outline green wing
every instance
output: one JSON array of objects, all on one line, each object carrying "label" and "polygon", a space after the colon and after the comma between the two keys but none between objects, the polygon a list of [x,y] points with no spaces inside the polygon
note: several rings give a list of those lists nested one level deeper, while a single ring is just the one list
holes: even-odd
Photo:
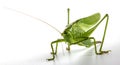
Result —
[{"label": "green wing", "polygon": [[90,29],[99,21],[100,17],[100,13],[96,13],[92,15],[84,18],[82,18],[78,20],[77,20],[75,24],[78,24],[84,31],[88,31]]},{"label": "green wing", "polygon": [[67,26],[67,27],[62,34],[66,40],[72,43],[74,43],[82,40],[85,39],[81,37],[87,37],[95,30],[97,26],[94,25],[98,25],[97,24],[100,18],[100,14],[98,13],[96,13],[92,15],[84,18],[82,18],[78,20]]}]

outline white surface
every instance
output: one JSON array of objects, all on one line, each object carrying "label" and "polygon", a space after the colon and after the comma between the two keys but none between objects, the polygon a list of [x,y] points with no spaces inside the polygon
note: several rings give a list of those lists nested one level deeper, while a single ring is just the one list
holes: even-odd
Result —
[{"label": "white surface", "polygon": [[[119,7],[119,1],[115,0],[4,0],[0,0],[0,65],[63,65],[112,65],[116,65],[120,64],[119,60],[120,50],[120,43],[119,39],[120,35],[119,26],[120,28],[119,17],[120,11],[118,7]],[[6,9],[5,7],[7,7],[15,9],[26,13],[41,19],[52,25],[58,29],[62,32],[64,30],[67,23],[67,13],[66,9],[69,7],[71,9],[70,14],[70,21],[74,21],[78,19],[92,14],[98,12],[100,12],[103,17],[105,13],[109,13],[110,17],[106,38],[105,39],[104,50],[111,50],[113,51],[108,54],[100,55],[95,55],[94,51],[94,47],[88,48],[88,49],[83,47],[77,46],[73,46],[71,47],[71,51],[70,53],[65,50],[66,46],[63,42],[63,45],[59,44],[59,47],[57,56],[55,60],[56,61],[46,61],[46,59],[52,57],[50,54],[51,49],[50,46],[50,42],[55,40],[59,38],[61,38],[60,34],[53,29],[51,28],[47,25],[39,21],[17,12]],[[103,33],[104,23],[97,28],[93,35],[97,40],[101,40],[102,35]],[[99,44],[98,47],[99,49]]]}]

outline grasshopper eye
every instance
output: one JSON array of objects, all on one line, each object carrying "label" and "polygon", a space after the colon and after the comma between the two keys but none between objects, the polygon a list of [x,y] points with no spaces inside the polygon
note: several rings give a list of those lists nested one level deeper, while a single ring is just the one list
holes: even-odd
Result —
[{"label": "grasshopper eye", "polygon": [[67,35],[67,32],[65,30],[62,34],[62,36]]},{"label": "grasshopper eye", "polygon": [[64,32],[64,34],[67,34],[67,32]]},{"label": "grasshopper eye", "polygon": [[64,34],[68,34],[67,31],[64,31],[63,35]]}]

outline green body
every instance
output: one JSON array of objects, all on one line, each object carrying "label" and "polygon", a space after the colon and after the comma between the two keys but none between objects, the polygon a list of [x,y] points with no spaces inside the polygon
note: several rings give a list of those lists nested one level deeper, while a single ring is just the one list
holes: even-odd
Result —
[{"label": "green body", "polygon": [[69,43],[71,44],[69,45],[76,44],[84,46],[89,47],[94,44],[93,43],[93,42],[90,41],[92,40],[86,40],[91,34],[94,30],[95,30],[96,26],[94,26],[98,24],[96,23],[100,24],[98,22],[100,18],[100,14],[98,13],[92,15],[78,20],[69,25],[68,26],[64,31],[62,34],[62,36],[63,36],[65,41]]}]

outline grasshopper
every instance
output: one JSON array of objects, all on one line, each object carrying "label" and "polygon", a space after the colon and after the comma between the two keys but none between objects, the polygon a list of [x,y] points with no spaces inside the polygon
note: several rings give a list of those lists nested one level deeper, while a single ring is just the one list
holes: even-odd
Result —
[{"label": "grasshopper", "polygon": [[[62,39],[58,39],[54,41],[51,42],[51,46],[52,52],[51,51],[52,57],[52,58],[47,59],[48,61],[53,60],[55,59],[55,55],[57,54],[58,43],[63,42],[67,43],[68,47],[67,46],[66,50],[70,51],[70,47],[71,45],[75,45],[76,44],[80,46],[91,47],[93,44],[95,48],[95,52],[97,55],[101,55],[109,52],[111,50],[103,51],[102,49],[105,37],[108,24],[109,16],[108,14],[105,14],[103,18],[100,20],[100,13],[96,13],[90,16],[79,19],[74,22],[70,24],[69,25],[69,20],[70,16],[69,18],[70,12],[69,14],[70,10],[69,8],[67,9],[68,13],[68,24],[66,28],[62,33],[57,29],[51,25],[40,19],[32,16],[23,12],[18,11],[10,8],[7,8],[7,9],[15,11],[28,16],[38,20],[48,25],[60,33],[63,38]],[[90,37],[90,36],[93,32],[106,17],[106,22],[104,30],[104,35],[103,33],[102,41],[96,41],[94,37]],[[101,43],[101,45],[99,51],[98,53],[96,45],[97,43]],[[56,45],[55,49],[53,48],[53,44],[57,44]]]},{"label": "grasshopper", "polygon": [[[66,50],[70,51],[70,46],[73,45],[78,44],[76,45],[82,46],[89,47],[93,45],[94,45],[95,49],[95,53],[98,55],[101,55],[105,53],[107,53],[111,50],[105,51],[102,50],[102,49],[105,37],[108,24],[109,16],[108,14],[105,14],[103,18],[100,20],[100,13],[96,13],[90,16],[83,18],[77,20],[71,24],[69,24],[69,14],[70,10],[69,8],[67,9],[68,13],[68,24],[66,28],[61,35],[63,38],[64,39],[58,39],[52,42],[51,41],[51,45],[52,53],[51,53],[53,57],[48,59],[50,62],[50,60],[54,60],[55,58],[56,52],[57,54],[58,43],[63,42],[67,43],[68,47],[67,46]],[[90,36],[93,32],[105,18],[107,18],[106,21],[104,32],[103,36],[102,41],[96,41],[94,37],[90,37]],[[101,45],[99,51],[98,53],[96,45],[97,43],[101,43]],[[54,51],[53,44],[56,44],[56,47]]]}]

